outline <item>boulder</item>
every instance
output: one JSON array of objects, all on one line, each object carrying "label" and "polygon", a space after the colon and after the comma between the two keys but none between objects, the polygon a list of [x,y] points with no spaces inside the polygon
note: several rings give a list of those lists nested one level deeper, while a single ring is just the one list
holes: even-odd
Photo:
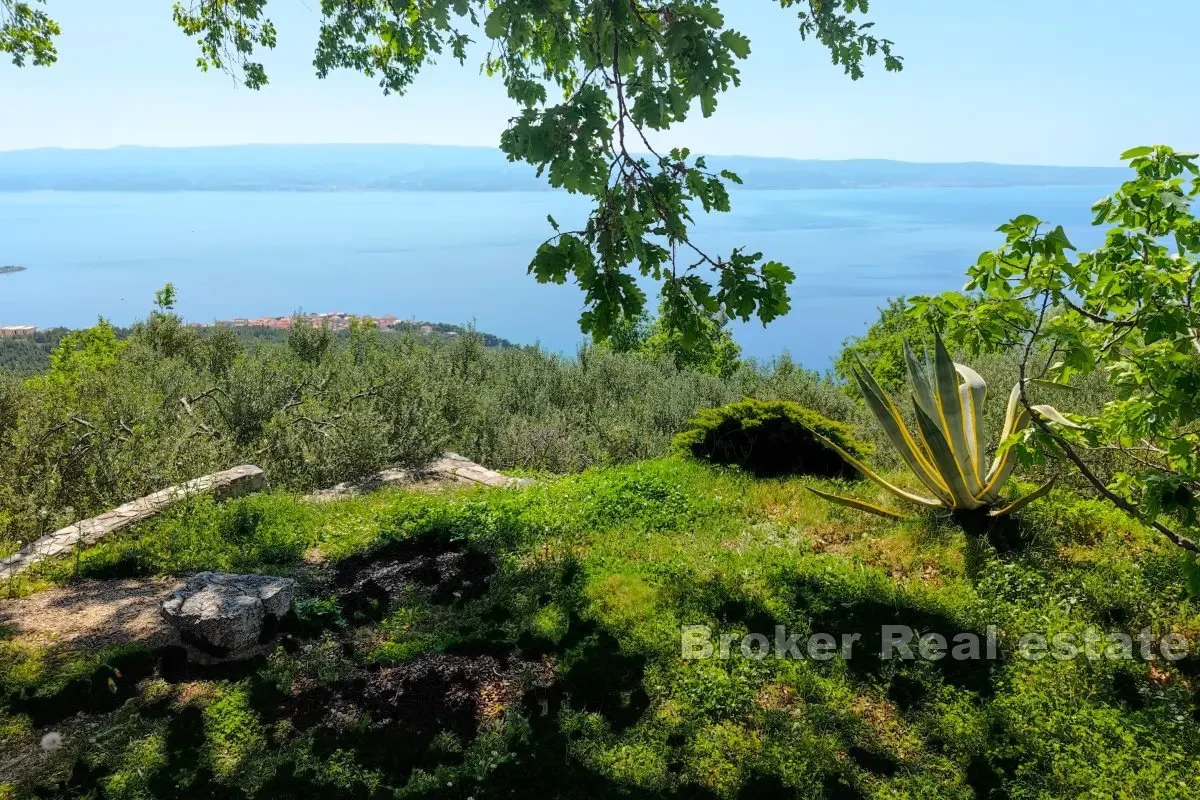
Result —
[{"label": "boulder", "polygon": [[179,631],[183,640],[216,655],[236,655],[254,648],[290,609],[294,592],[294,580],[269,576],[203,572],[191,577],[162,604],[162,613],[167,622]]}]

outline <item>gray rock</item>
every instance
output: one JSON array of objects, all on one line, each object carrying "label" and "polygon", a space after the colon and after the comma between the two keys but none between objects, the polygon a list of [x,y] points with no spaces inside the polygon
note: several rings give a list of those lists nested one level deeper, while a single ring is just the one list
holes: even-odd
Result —
[{"label": "gray rock", "polygon": [[531,479],[508,476],[477,464],[456,453],[446,452],[442,456],[419,469],[387,469],[360,481],[339,484],[331,488],[320,490],[308,496],[309,500],[320,501],[336,500],[372,491],[386,485],[397,486],[445,485],[463,484],[496,487],[523,487],[534,483]]},{"label": "gray rock", "polygon": [[231,656],[249,650],[259,643],[266,623],[283,617],[289,612],[294,592],[294,580],[267,576],[203,572],[191,577],[162,604],[162,613],[167,622],[179,631],[183,639]]}]

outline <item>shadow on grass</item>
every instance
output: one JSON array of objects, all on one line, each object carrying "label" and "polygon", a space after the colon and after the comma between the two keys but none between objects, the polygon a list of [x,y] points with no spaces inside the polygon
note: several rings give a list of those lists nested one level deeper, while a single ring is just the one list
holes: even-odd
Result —
[{"label": "shadow on grass", "polygon": [[27,715],[35,727],[48,727],[79,713],[101,715],[115,710],[137,694],[137,683],[154,673],[156,660],[151,652],[139,649],[131,649],[106,660],[87,675],[72,679],[51,694],[22,693],[8,698],[6,703],[10,712]]},{"label": "shadow on grass", "polygon": [[[641,792],[591,769],[571,748],[578,735],[563,710],[594,713],[616,737],[645,718],[651,703],[645,684],[649,656],[623,648],[615,634],[587,616],[582,580],[575,562],[507,570],[488,554],[440,531],[413,540],[393,543],[337,565],[332,583],[337,612],[285,627],[285,649],[294,653],[318,636],[328,632],[348,650],[366,622],[385,618],[397,595],[416,595],[475,624],[476,637],[390,665],[360,665],[332,680],[296,682],[285,692],[269,676],[262,658],[214,665],[191,664],[181,648],[165,648],[113,665],[25,709],[41,725],[80,711],[103,714],[136,695],[136,681],[153,674],[171,683],[220,680],[240,683],[263,731],[288,730],[286,743],[258,756],[279,762],[265,784],[252,791],[213,776],[203,710],[166,701],[140,707],[142,716],[166,721],[165,761],[141,777],[151,796],[162,798],[391,798],[417,775],[463,766],[471,743],[501,719],[510,719],[503,758],[486,770],[458,770],[458,778],[421,789],[422,798],[658,798],[662,800],[715,800],[713,793],[682,780],[683,761],[675,759],[675,789]],[[819,630],[862,632],[866,640],[884,618],[929,630],[952,629],[951,621],[915,608],[901,608],[853,597],[818,609],[814,599],[829,587],[797,584],[800,609],[808,608]],[[104,796],[107,774],[81,761],[65,783],[44,789],[42,797]],[[563,629],[555,636],[516,635],[511,619],[551,603],[564,608]],[[734,597],[725,586],[720,616],[773,630],[774,618],[752,600]],[[802,795],[775,775],[750,772],[738,798],[792,798]],[[852,800],[865,797],[848,772],[817,775],[823,797]],[[885,754],[860,748],[847,752],[852,765],[879,776],[895,775],[900,766]],[[919,704],[924,684],[894,677],[892,686],[907,703]],[[988,677],[955,673],[949,663],[945,679],[985,689]],[[883,665],[867,658],[856,669],[878,674]],[[117,671],[121,676],[113,693],[109,681]]]}]

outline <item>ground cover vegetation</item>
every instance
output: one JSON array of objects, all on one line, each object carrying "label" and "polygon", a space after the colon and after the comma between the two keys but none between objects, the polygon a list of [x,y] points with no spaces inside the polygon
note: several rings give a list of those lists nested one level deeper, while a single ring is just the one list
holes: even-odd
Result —
[{"label": "ground cover vegetation", "polygon": [[[1014,652],[1021,632],[1172,631],[1194,635],[1199,622],[1174,545],[1104,503],[1061,490],[1021,512],[1022,546],[1006,552],[935,517],[889,522],[827,503],[806,491],[811,484],[873,498],[872,484],[799,477],[768,479],[679,457],[549,479],[520,490],[455,490],[431,494],[392,490],[318,505],[284,492],[217,504],[201,499],[28,577],[27,582],[185,574],[201,569],[262,571],[299,578],[302,594],[278,649],[266,658],[222,669],[183,664],[175,652],[127,645],[80,651],[16,637],[0,642],[0,729],[9,794],[67,797],[638,797],[1193,797],[1199,760],[1196,660],[1023,659]],[[739,641],[747,632],[860,633],[865,638],[852,659],[755,659],[734,646],[728,658],[680,659],[680,625],[706,625]],[[999,657],[994,661],[878,659],[880,624],[909,624],[922,633],[997,630]],[[49,754],[36,744],[48,730],[64,742]]]}]

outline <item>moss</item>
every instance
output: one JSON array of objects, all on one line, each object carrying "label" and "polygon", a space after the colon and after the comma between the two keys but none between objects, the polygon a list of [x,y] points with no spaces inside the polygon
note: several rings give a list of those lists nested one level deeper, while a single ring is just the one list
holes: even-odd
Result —
[{"label": "moss", "polygon": [[10,715],[0,713],[0,745],[15,741],[32,736],[33,731],[30,719],[25,715]]},{"label": "moss", "polygon": [[158,771],[168,767],[169,757],[165,732],[159,730],[131,741],[122,755],[116,771],[103,780],[106,797],[134,800],[155,797],[149,779]]},{"label": "moss", "polygon": [[261,721],[253,709],[248,696],[248,685],[236,684],[222,690],[220,697],[203,711],[204,732],[213,775],[220,779],[229,779],[239,772],[252,767],[252,760],[260,757],[266,744]]},{"label": "moss", "polygon": [[662,743],[635,740],[621,742],[597,754],[592,761],[592,765],[599,772],[619,784],[638,792],[660,792],[669,786],[669,767],[666,748]]},{"label": "moss", "polygon": [[813,435],[815,431],[859,459],[870,453],[870,445],[857,439],[849,426],[826,417],[812,410],[788,401],[767,401],[748,398],[743,401],[716,408],[702,410],[674,440],[675,450],[715,463],[739,466],[759,476],[775,476],[791,474],[807,474],[825,477],[855,478],[858,472],[838,454]]},{"label": "moss", "polygon": [[568,631],[570,619],[566,611],[559,604],[551,603],[536,611],[530,622],[530,632],[536,636],[547,641],[555,643],[561,641]]},{"label": "moss", "polygon": [[687,744],[684,775],[690,782],[709,790],[721,797],[732,797],[744,782],[749,768],[762,750],[761,733],[732,722],[724,722],[698,729]]}]

